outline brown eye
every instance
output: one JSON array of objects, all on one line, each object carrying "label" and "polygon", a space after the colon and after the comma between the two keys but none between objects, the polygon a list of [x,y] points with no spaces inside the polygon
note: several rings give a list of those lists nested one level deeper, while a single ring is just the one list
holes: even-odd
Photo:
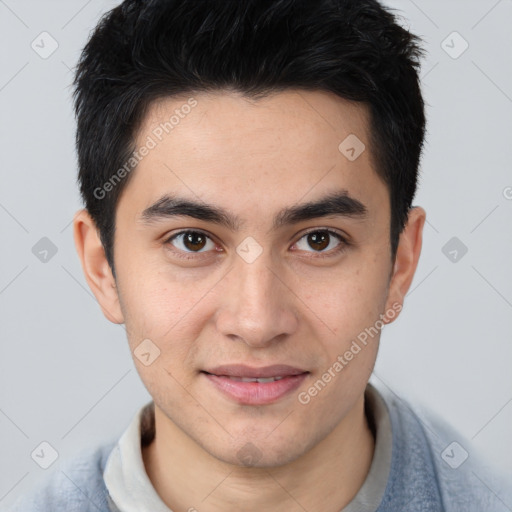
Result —
[{"label": "brown eye", "polygon": [[203,234],[195,232],[191,232],[184,235],[183,239],[183,243],[186,248],[193,251],[201,250],[205,245],[206,238]]},{"label": "brown eye", "polygon": [[322,232],[315,232],[307,234],[307,240],[309,245],[316,250],[321,251],[328,247],[330,239],[330,235],[326,231]]},{"label": "brown eye", "polygon": [[[192,253],[207,252],[202,249],[210,250],[215,248],[215,245],[208,235],[198,231],[182,231],[170,237],[165,243],[170,245],[176,249],[176,252]],[[208,242],[211,245],[208,247]]]},{"label": "brown eye", "polygon": [[323,256],[326,252],[325,256],[335,255],[341,252],[349,245],[345,238],[333,230],[325,229],[317,229],[307,233],[295,244],[299,250],[303,250],[312,253],[321,253],[317,256]]}]

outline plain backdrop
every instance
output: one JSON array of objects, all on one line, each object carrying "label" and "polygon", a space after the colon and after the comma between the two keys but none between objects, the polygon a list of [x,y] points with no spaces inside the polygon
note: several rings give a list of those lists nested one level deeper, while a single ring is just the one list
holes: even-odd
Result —
[{"label": "plain backdrop", "polygon": [[[79,53],[100,16],[119,2],[102,0],[0,0],[0,176],[1,263],[0,268],[1,355],[0,360],[0,506],[10,504],[18,494],[27,492],[42,475],[57,470],[57,463],[44,470],[31,456],[45,441],[55,449],[61,462],[84,448],[118,437],[139,408],[150,399],[137,374],[130,355],[123,327],[108,323],[87,286],[73,244],[71,220],[81,206],[76,181],[77,170],[74,145],[75,124],[71,100],[71,81]],[[463,435],[467,452],[480,451],[512,481],[512,132],[512,0],[450,0],[420,1],[401,0],[385,3],[400,10],[403,24],[424,39],[428,54],[421,71],[423,92],[427,103],[428,131],[416,203],[427,210],[422,256],[400,319],[383,330],[379,355],[372,381],[422,409],[434,411]],[[41,262],[41,246],[49,251]]]}]

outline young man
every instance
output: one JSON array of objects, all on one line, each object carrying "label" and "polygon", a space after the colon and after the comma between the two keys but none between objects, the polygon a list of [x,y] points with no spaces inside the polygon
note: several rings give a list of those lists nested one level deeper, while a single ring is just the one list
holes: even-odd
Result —
[{"label": "young man", "polygon": [[152,0],[127,0],[103,17],[84,50],[76,74],[77,141],[80,185],[86,207],[74,219],[75,242],[85,276],[107,319],[124,325],[137,369],[153,400],[138,412],[118,443],[101,446],[68,466],[18,505],[16,510],[131,511],[388,511],[507,511],[503,488],[485,478],[482,467],[465,458],[447,425],[427,428],[403,402],[369,385],[383,326],[397,319],[420,257],[425,210],[412,206],[425,128],[424,108],[417,73],[421,53],[417,38],[398,25],[392,15],[374,0]]}]

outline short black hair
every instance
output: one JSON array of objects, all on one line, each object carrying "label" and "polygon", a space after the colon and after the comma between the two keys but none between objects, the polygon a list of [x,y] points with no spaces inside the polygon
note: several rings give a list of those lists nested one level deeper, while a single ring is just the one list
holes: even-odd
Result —
[{"label": "short black hair", "polygon": [[398,24],[398,17],[376,0],[126,0],[102,17],[84,48],[77,66],[74,85],[80,191],[86,207],[98,229],[107,260],[115,277],[113,242],[117,201],[133,173],[122,172],[123,179],[107,190],[104,186],[130,159],[135,148],[134,142],[148,108],[156,99],[187,94],[223,90],[237,91],[250,99],[289,89],[329,91],[346,100],[368,104],[370,115],[370,145],[377,173],[389,190],[391,209],[390,235],[391,257],[394,262],[400,234],[405,226],[417,186],[419,163],[425,135],[425,114],[418,73],[423,52],[420,39]]}]

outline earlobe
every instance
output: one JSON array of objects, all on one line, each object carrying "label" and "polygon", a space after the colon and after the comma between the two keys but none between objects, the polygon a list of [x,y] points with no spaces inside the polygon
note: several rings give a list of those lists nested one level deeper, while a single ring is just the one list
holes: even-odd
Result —
[{"label": "earlobe", "polygon": [[116,284],[106,257],[95,223],[86,209],[83,209],[76,212],[73,223],[75,245],[87,283],[95,296],[106,318],[116,324],[124,323],[124,319],[121,309]]},{"label": "earlobe", "polygon": [[[385,311],[395,310],[399,307],[400,311],[403,306],[404,299],[413,280],[421,252],[423,227],[426,219],[426,213],[424,209],[420,207],[413,207],[409,212],[409,216],[406,226],[401,234],[395,260],[392,277],[391,277]],[[384,323],[391,323],[396,316],[394,314],[393,319],[389,319]]]}]

